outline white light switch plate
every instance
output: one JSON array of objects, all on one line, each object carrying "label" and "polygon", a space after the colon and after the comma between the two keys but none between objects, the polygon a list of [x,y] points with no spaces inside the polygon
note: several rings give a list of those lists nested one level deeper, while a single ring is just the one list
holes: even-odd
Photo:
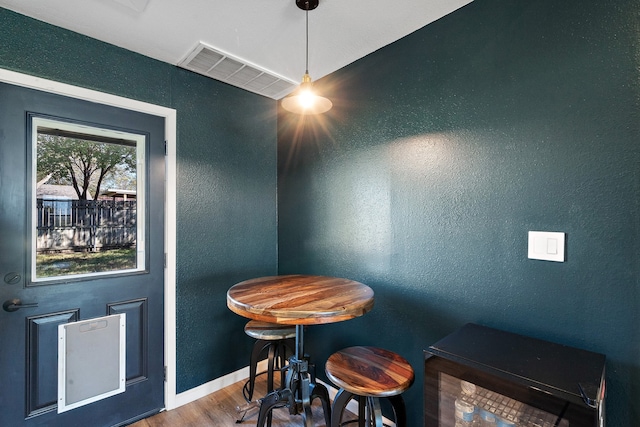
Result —
[{"label": "white light switch plate", "polygon": [[565,233],[559,232],[528,231],[528,259],[534,259],[561,262],[565,262]]}]

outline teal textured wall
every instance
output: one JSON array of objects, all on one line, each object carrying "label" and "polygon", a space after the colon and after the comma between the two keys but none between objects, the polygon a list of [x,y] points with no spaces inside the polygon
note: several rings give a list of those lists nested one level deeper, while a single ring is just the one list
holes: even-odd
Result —
[{"label": "teal textured wall", "polygon": [[[319,81],[336,107],[323,117],[300,120],[282,113],[279,122],[279,272],[319,274],[346,277],[368,283],[376,292],[376,305],[371,313],[355,320],[310,328],[307,334],[308,351],[320,365],[331,352],[348,345],[380,345],[402,353],[417,369],[417,383],[406,393],[410,426],[422,425],[422,350],[468,321],[607,354],[609,426],[634,426],[640,418],[640,342],[638,317],[640,161],[640,5],[632,0],[578,1],[537,1],[477,0],[463,8]],[[527,260],[527,232],[533,230],[567,232],[567,263]]]},{"label": "teal textured wall", "polygon": [[[276,176],[276,102],[271,100],[72,32],[66,31],[0,8],[0,67],[7,69],[177,109],[177,392],[185,391],[245,366],[253,342],[242,334],[243,320],[226,309],[226,290],[234,283],[255,276],[275,274],[277,269]],[[237,346],[229,347],[229,337],[237,338]]]},{"label": "teal textured wall", "polygon": [[[640,29],[637,3],[630,0],[513,2],[505,0],[479,0],[323,80],[336,106],[323,123],[308,121],[305,133],[296,133],[299,124],[284,117],[278,121],[279,225],[276,229],[275,102],[145,57],[0,9],[0,67],[178,109],[178,391],[184,391],[245,365],[251,341],[242,337],[237,347],[229,348],[228,337],[237,337],[244,321],[226,310],[224,296],[229,285],[243,279],[277,272],[276,238],[279,246],[279,273],[314,273],[350,277],[370,284],[377,293],[376,308],[364,317],[344,323],[309,328],[308,346],[319,367],[331,351],[352,344],[379,344],[403,353],[416,367],[419,380],[407,394],[412,425],[421,425],[421,349],[469,321],[605,353],[608,358],[610,426],[633,426],[640,413],[635,407],[640,398],[638,309],[639,195]],[[535,229],[568,232],[568,261],[562,264],[526,260],[526,231]]]}]

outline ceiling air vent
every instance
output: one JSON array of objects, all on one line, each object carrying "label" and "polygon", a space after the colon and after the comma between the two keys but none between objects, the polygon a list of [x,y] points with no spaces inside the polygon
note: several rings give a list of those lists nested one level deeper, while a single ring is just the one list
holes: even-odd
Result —
[{"label": "ceiling air vent", "polygon": [[204,44],[200,43],[178,66],[252,92],[278,100],[292,91],[298,83],[280,76],[231,56]]}]

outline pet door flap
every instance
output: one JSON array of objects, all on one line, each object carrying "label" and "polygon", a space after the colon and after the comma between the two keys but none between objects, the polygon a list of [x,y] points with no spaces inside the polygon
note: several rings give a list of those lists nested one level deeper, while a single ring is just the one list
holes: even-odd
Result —
[{"label": "pet door flap", "polygon": [[58,413],[66,411],[125,391],[126,343],[126,315],[125,313],[58,325]]}]

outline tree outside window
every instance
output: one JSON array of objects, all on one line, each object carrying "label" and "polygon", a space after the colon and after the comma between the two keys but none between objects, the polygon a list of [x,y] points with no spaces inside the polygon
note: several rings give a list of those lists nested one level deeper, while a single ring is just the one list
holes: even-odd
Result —
[{"label": "tree outside window", "polygon": [[[65,187],[74,200],[63,202],[60,197],[39,196],[35,269],[37,277],[50,277],[123,270],[136,268],[137,262],[136,245],[137,202],[135,197],[126,201],[101,196],[107,188],[135,194],[137,189],[137,142],[37,127],[36,168],[36,187],[44,185],[57,188]],[[64,214],[65,221],[58,220]]]}]

